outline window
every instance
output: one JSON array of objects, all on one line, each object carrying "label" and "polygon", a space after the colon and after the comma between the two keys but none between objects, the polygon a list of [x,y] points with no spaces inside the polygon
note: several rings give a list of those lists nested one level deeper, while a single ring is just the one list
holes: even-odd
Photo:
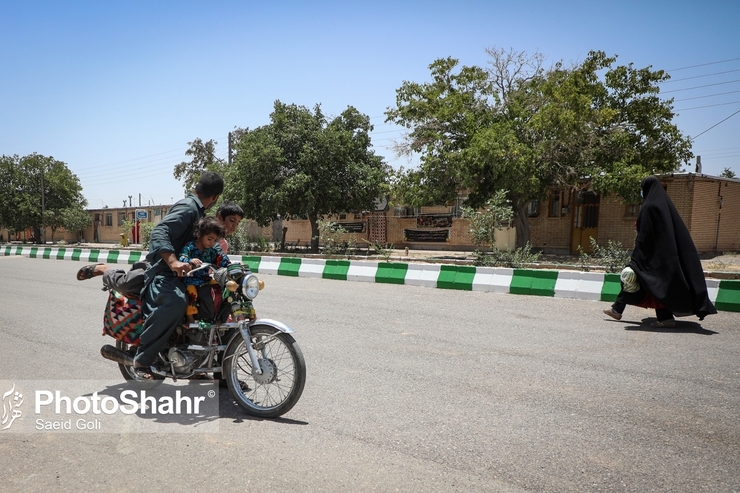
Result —
[{"label": "window", "polygon": [[625,212],[624,216],[627,217],[636,217],[639,211],[640,204],[627,204],[625,207]]},{"label": "window", "polygon": [[105,216],[105,226],[113,226],[113,218],[112,220],[113,214],[111,213],[106,213]]},{"label": "window", "polygon": [[119,212],[118,215],[118,226],[122,226],[124,223],[126,219],[126,213],[124,212]]},{"label": "window", "polygon": [[528,217],[537,217],[539,214],[539,200],[532,200],[528,205],[527,211],[528,215]]},{"label": "window", "polygon": [[561,211],[562,195],[560,191],[556,189],[550,192],[550,199],[548,217],[561,217]]}]

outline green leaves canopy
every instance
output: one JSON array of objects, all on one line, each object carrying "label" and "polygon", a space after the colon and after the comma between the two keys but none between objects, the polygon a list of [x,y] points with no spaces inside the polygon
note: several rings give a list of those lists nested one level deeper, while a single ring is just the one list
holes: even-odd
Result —
[{"label": "green leaves canopy", "polygon": [[[82,188],[77,177],[69,170],[64,162],[34,153],[25,157],[0,155],[0,223],[12,231],[19,231],[32,226],[38,239],[41,226],[48,226],[54,229],[62,224],[62,211],[84,208],[87,204],[82,195]],[[43,175],[43,192],[45,213],[42,218],[42,173]]]},{"label": "green leaves canopy", "polygon": [[369,118],[350,106],[333,120],[326,119],[318,104],[312,111],[302,106],[284,104],[276,100],[270,124],[251,130],[244,130],[237,145],[233,164],[226,172],[226,190],[224,195],[240,203],[248,216],[264,225],[279,218],[304,217],[309,219],[312,227],[312,249],[318,250],[318,235],[317,220],[324,215],[342,212],[366,210],[372,208],[375,200],[386,192],[384,185],[387,181],[388,167],[371,149]]},{"label": "green leaves canopy", "polygon": [[440,59],[430,65],[432,81],[427,83],[406,82],[397,90],[396,107],[386,110],[387,120],[406,127],[410,131],[399,151],[420,154],[421,164],[418,169],[403,170],[395,176],[394,188],[397,198],[416,206],[442,203],[454,199],[460,191],[468,191],[467,206],[480,207],[501,190],[506,190],[516,212],[517,242],[521,247],[529,240],[529,228],[525,212],[527,202],[545,197],[549,187],[577,187],[587,180],[594,191],[606,193],[614,192],[629,200],[637,198],[640,180],[649,174],[671,172],[691,158],[690,142],[673,123],[672,100],[659,99],[657,84],[669,78],[662,70],[636,69],[631,65],[612,67],[617,59],[600,52],[591,52],[583,63],[566,69],[560,62],[547,71],[541,67],[542,55],[490,49],[490,68],[468,67],[457,69],[458,61],[452,58]]}]

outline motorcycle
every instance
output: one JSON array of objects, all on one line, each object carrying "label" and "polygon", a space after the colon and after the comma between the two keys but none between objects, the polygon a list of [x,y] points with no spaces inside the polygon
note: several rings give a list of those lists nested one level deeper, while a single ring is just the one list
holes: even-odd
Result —
[{"label": "motorcycle", "polygon": [[294,330],[277,320],[256,318],[252,302],[265,285],[245,265],[233,264],[225,268],[216,269],[210,264],[205,263],[188,274],[209,268],[222,296],[213,320],[202,320],[184,325],[175,330],[147,378],[134,369],[133,362],[143,323],[140,301],[111,289],[104,319],[104,333],[117,339],[115,347],[107,344],[101,348],[101,356],[118,363],[122,376],[136,388],[150,389],[159,385],[167,378],[173,379],[211,378],[224,382],[237,402],[248,414],[263,418],[276,418],[288,412],[300,399],[305,385],[306,369],[304,357],[293,336]]}]

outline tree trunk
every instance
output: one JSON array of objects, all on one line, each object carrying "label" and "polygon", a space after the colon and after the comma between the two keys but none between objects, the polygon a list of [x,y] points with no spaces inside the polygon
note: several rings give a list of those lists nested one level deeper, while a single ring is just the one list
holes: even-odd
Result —
[{"label": "tree trunk", "polygon": [[311,215],[310,214],[308,218],[311,226],[311,253],[319,253],[319,240],[318,217],[315,215]]},{"label": "tree trunk", "polygon": [[522,203],[517,203],[515,206],[514,224],[516,229],[516,246],[519,248],[523,248],[530,240],[530,227],[528,219],[527,206],[528,202],[524,202]]}]

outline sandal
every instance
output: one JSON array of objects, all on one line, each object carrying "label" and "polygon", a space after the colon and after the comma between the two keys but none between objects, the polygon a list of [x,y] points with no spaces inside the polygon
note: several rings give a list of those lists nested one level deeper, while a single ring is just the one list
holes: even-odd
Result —
[{"label": "sandal", "polygon": [[141,379],[150,380],[154,380],[155,378],[151,366],[138,366],[134,365],[134,371]]},{"label": "sandal", "polygon": [[102,264],[93,264],[85,266],[80,269],[77,274],[77,280],[81,281],[90,279],[95,277],[95,268],[98,265],[105,265],[101,263]]}]

